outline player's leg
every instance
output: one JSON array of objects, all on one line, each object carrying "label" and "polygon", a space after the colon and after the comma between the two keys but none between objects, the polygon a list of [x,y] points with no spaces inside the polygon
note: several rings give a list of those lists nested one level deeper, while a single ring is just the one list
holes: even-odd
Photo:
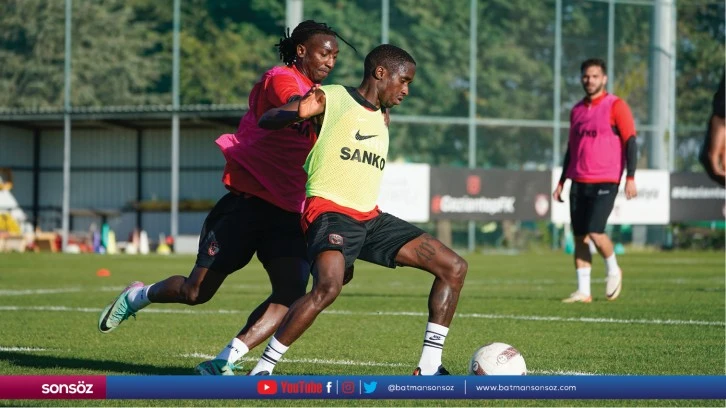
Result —
[{"label": "player's leg", "polygon": [[294,301],[304,295],[310,270],[306,258],[281,258],[271,261],[266,267],[274,292],[253,310],[249,316],[245,325],[240,331],[218,354],[214,359],[202,362],[195,367],[197,373],[203,375],[234,375],[233,371],[242,367],[235,363],[244,356],[252,349],[269,338],[279,326],[283,318]]},{"label": "player's leg", "polygon": [[574,260],[578,284],[578,289],[562,301],[566,303],[578,303],[576,302],[589,303],[592,299],[590,289],[592,255],[589,248],[588,223],[591,216],[592,202],[591,204],[592,185],[576,182],[572,182],[570,193],[570,213],[575,245]]},{"label": "player's leg", "polygon": [[300,214],[286,211],[264,200],[254,197],[249,199],[248,212],[254,215],[256,222],[251,230],[257,251],[257,256],[264,267],[272,286],[272,293],[256,307],[248,317],[245,325],[240,331],[219,353],[215,358],[197,365],[196,370],[201,375],[233,375],[232,370],[238,367],[234,364],[252,349],[272,335],[279,325],[291,304],[305,293],[310,273],[310,266],[307,260],[307,249],[300,225]]},{"label": "player's leg", "polygon": [[312,289],[291,306],[257,364],[249,375],[258,375],[271,374],[276,364],[288,349],[313,323],[319,314],[327,307],[334,302],[342,289],[346,268],[353,265],[365,237],[365,227],[346,216],[334,213],[325,213],[317,218],[307,230],[308,258],[313,259],[312,272],[314,279]]},{"label": "player's leg", "polygon": [[173,276],[150,286],[148,290],[148,298],[151,303],[180,303],[190,305],[203,304],[211,299],[229,274],[245,266],[251,259],[257,248],[257,238],[260,220],[259,199],[252,197],[228,193],[217,203],[205,221],[200,236],[200,242],[195,266],[188,277]]},{"label": "player's leg", "polygon": [[231,194],[227,194],[219,200],[206,219],[202,229],[196,264],[188,277],[176,275],[154,284],[145,286],[140,282],[134,282],[125,289],[102,312],[99,319],[99,329],[103,334],[113,330],[135,313],[152,303],[179,303],[191,305],[201,304],[211,299],[228,274],[244,266],[251,258],[255,251],[254,238],[250,235],[241,234],[240,231],[247,231],[253,228],[255,220],[254,215],[244,197]]},{"label": "player's leg", "polygon": [[435,278],[428,299],[429,318],[424,335],[422,354],[415,375],[438,375],[449,374],[442,366],[442,354],[445,340],[458,303],[459,297],[468,268],[467,262],[444,244],[422,230],[394,216],[385,213],[367,224],[368,232],[366,243],[361,251],[360,258],[384,266],[393,267],[397,265],[414,267],[431,273]]},{"label": "player's leg", "polygon": [[275,332],[289,308],[296,300],[302,297],[305,293],[310,273],[310,266],[306,259],[300,258],[283,258],[272,261],[267,270],[272,284],[272,294],[251,313],[245,326],[236,337],[245,343],[250,350],[267,339]]},{"label": "player's leg", "polygon": [[606,265],[607,280],[606,287],[606,298],[609,300],[614,300],[619,296],[622,285],[622,271],[617,262],[612,241],[605,233],[606,224],[614,206],[615,199],[617,195],[618,185],[614,183],[602,183],[597,185],[597,195],[593,199],[592,212],[589,219],[588,228],[589,237],[595,244]]},{"label": "player's leg", "polygon": [[270,337],[278,327],[289,308],[294,302],[305,294],[310,274],[310,266],[307,260],[307,250],[300,224],[300,214],[283,211],[270,203],[263,210],[266,226],[265,231],[260,234],[257,255],[263,264],[271,282],[272,294],[253,310],[243,328],[213,360],[201,363],[196,369],[200,374],[206,375],[231,374],[224,370],[225,367],[235,367],[235,363],[249,351]]}]

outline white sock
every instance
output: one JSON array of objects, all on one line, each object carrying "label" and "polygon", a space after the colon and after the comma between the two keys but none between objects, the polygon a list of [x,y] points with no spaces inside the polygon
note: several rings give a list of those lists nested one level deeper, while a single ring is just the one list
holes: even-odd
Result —
[{"label": "white sock", "polygon": [[442,364],[442,355],[444,342],[449,330],[449,328],[434,323],[428,322],[424,336],[423,347],[421,357],[418,366],[421,370],[421,375],[434,375]]},{"label": "white sock", "polygon": [[590,286],[591,266],[586,268],[579,268],[576,270],[578,279],[578,291],[590,297],[591,293]]},{"label": "white sock", "polygon": [[127,301],[132,308],[137,311],[142,309],[150,304],[151,302],[148,298],[148,291],[152,285],[148,285],[143,287],[134,289],[130,291],[127,295]]},{"label": "white sock", "polygon": [[257,364],[248,375],[255,375],[260,372],[266,371],[271,375],[277,363],[288,349],[289,347],[282,344],[273,336]]},{"label": "white sock", "polygon": [[234,363],[247,353],[249,350],[248,346],[242,341],[235,337],[230,342],[217,356],[216,359],[225,360],[230,363]]},{"label": "white sock", "polygon": [[606,267],[608,276],[616,276],[618,272],[620,269],[618,264],[617,261],[615,253],[613,253],[610,257],[604,258],[605,264],[606,262]]}]

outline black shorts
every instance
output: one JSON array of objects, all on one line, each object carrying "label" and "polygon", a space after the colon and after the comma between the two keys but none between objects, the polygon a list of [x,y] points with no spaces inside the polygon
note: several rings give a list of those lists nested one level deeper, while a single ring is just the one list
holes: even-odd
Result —
[{"label": "black shorts", "polygon": [[618,184],[614,183],[581,183],[573,181],[570,190],[570,213],[574,236],[581,236],[591,233],[603,233],[608,219],[613,209],[616,196],[618,192]]},{"label": "black shorts", "polygon": [[265,266],[270,260],[285,257],[295,257],[307,260],[305,242],[300,223],[301,214],[286,211],[266,201],[256,197],[228,193],[219,200],[207,217],[202,228],[196,265],[222,273],[229,274],[244,267],[256,252],[259,259]]},{"label": "black shorts", "polygon": [[345,258],[346,268],[351,267],[356,259],[361,259],[379,265],[395,269],[395,258],[399,251],[405,244],[422,235],[424,231],[417,227],[390,214],[382,213],[374,219],[361,222],[340,213],[329,212],[321,215],[311,224],[307,231],[306,236],[308,244],[308,257],[313,262],[318,254],[327,250],[337,250],[342,252]]}]

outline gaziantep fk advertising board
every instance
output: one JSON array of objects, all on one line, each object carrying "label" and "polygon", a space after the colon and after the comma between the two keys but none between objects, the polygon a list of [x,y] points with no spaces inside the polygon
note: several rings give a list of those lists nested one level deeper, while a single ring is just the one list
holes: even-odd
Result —
[{"label": "gaziantep fk advertising board", "polygon": [[710,221],[723,220],[726,213],[726,192],[724,188],[709,179],[705,173],[672,173],[670,179],[671,197],[671,221],[675,222],[690,221]]},{"label": "gaziantep fk advertising board", "polygon": [[[670,199],[669,195],[670,175],[668,171],[660,170],[644,170],[636,170],[635,179],[638,194],[636,198],[627,201],[624,191],[625,175],[621,181],[613,210],[608,220],[608,224],[662,225],[669,223],[670,213]],[[558,224],[570,224],[569,196],[571,181],[567,180],[562,193],[563,203],[552,200],[552,222]],[[552,169],[551,192],[556,188],[561,172],[561,168]]]},{"label": "gaziantep fk advertising board", "polygon": [[467,220],[536,220],[549,218],[550,203],[548,190],[550,175],[549,171],[520,171],[491,169],[431,168],[431,219]]}]

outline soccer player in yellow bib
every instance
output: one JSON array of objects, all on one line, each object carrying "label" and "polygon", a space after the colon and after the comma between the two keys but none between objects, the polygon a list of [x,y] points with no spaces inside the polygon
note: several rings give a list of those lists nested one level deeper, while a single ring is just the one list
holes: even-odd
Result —
[{"label": "soccer player in yellow bib", "polygon": [[435,238],[407,222],[381,211],[376,205],[389,145],[389,135],[382,110],[400,104],[407,95],[416,72],[415,60],[403,49],[387,44],[376,47],[365,57],[363,81],[358,88],[350,88],[337,85],[315,86],[301,99],[268,111],[259,119],[260,128],[278,129],[309,118],[321,119],[319,135],[304,165],[308,178],[306,189],[307,197],[302,220],[306,236],[314,281],[312,290],[293,304],[250,375],[269,375],[292,343],[299,338],[325,308],[334,302],[348,278],[346,272],[358,258],[386,267],[407,266],[418,268],[433,274],[435,278],[428,300],[429,317],[424,337],[422,354],[414,375],[448,375],[442,363],[442,350],[468,268],[466,261]]}]

